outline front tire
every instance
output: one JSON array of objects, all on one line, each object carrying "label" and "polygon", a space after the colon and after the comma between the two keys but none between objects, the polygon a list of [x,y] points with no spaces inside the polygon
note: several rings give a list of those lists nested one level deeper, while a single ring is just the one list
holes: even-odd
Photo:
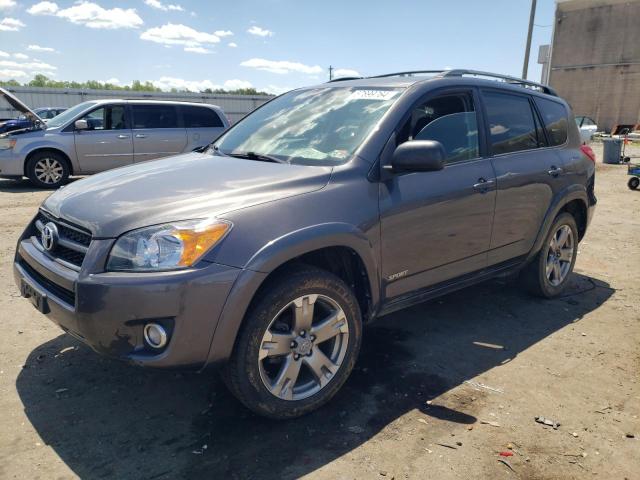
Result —
[{"label": "front tire", "polygon": [[30,181],[37,187],[50,189],[57,188],[64,184],[68,178],[70,172],[67,160],[59,153],[47,151],[34,153],[29,159],[26,166],[26,174]]},{"label": "front tire", "polygon": [[541,249],[532,262],[522,271],[521,278],[525,287],[529,292],[537,296],[547,298],[554,298],[562,293],[573,270],[577,256],[578,240],[578,231],[574,217],[570,214],[565,212],[557,216],[545,239]]},{"label": "front tire", "polygon": [[631,177],[628,182],[628,188],[632,190],[637,190],[640,185],[640,178],[636,177]]},{"label": "front tire", "polygon": [[304,266],[284,272],[268,284],[247,313],[233,352],[222,376],[234,395],[247,407],[260,415],[276,419],[294,418],[315,410],[330,400],[342,386],[353,369],[360,349],[362,330],[359,305],[351,289],[338,277],[318,268]]}]

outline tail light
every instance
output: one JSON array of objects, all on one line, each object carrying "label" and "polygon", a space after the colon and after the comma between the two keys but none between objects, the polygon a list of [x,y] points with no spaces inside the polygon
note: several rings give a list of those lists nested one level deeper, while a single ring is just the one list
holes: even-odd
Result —
[{"label": "tail light", "polygon": [[590,146],[586,145],[581,145],[580,150],[581,148],[582,153],[586,155],[591,161],[595,163],[596,161],[596,156],[594,152]]}]

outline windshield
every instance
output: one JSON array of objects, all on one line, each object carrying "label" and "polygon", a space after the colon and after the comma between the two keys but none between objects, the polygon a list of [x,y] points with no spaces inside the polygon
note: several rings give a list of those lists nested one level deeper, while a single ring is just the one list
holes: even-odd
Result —
[{"label": "windshield", "polygon": [[62,113],[47,121],[47,128],[54,128],[59,127],[67,123],[75,117],[80,113],[85,110],[96,104],[96,102],[84,102],[82,103],[70,108]]},{"label": "windshield", "polygon": [[353,154],[385,113],[400,95],[400,89],[344,87],[325,87],[291,92],[273,100],[244,119],[222,136],[213,146],[224,154],[250,154],[265,155],[291,163],[314,165],[332,165],[342,163]]}]

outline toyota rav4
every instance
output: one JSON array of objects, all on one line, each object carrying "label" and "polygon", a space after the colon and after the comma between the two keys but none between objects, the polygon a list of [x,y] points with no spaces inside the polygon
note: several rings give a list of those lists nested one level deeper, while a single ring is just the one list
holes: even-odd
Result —
[{"label": "toyota rav4", "polygon": [[22,294],[62,329],[104,354],[147,367],[204,367],[220,364],[227,386],[249,409],[271,418],[290,418],[309,412],[327,402],[346,381],[357,359],[364,324],[394,311],[487,279],[517,274],[531,293],[551,298],[564,292],[595,206],[593,152],[582,144],[570,107],[548,87],[516,78],[465,70],[411,72],[345,80],[299,89],[274,98],[231,128],[205,150],[112,170],[65,186],[47,198],[19,240],[14,264],[15,278]]}]

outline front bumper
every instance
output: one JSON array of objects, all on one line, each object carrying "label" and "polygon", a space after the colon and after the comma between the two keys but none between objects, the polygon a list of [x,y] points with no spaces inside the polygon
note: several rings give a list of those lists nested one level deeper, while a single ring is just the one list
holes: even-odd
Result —
[{"label": "front bumper", "polygon": [[[43,304],[37,306],[50,320],[100,353],[141,365],[157,367],[201,367],[206,363],[216,325],[230,290],[241,270],[236,268],[210,263],[197,268],[173,272],[141,273],[105,272],[103,267],[114,240],[93,240],[79,271],[68,268],[43,251],[33,237],[25,234],[19,242],[14,263],[14,278],[23,295],[40,298]],[[171,333],[167,347],[160,351],[152,349],[143,342],[143,326],[150,321],[160,323]]]}]

